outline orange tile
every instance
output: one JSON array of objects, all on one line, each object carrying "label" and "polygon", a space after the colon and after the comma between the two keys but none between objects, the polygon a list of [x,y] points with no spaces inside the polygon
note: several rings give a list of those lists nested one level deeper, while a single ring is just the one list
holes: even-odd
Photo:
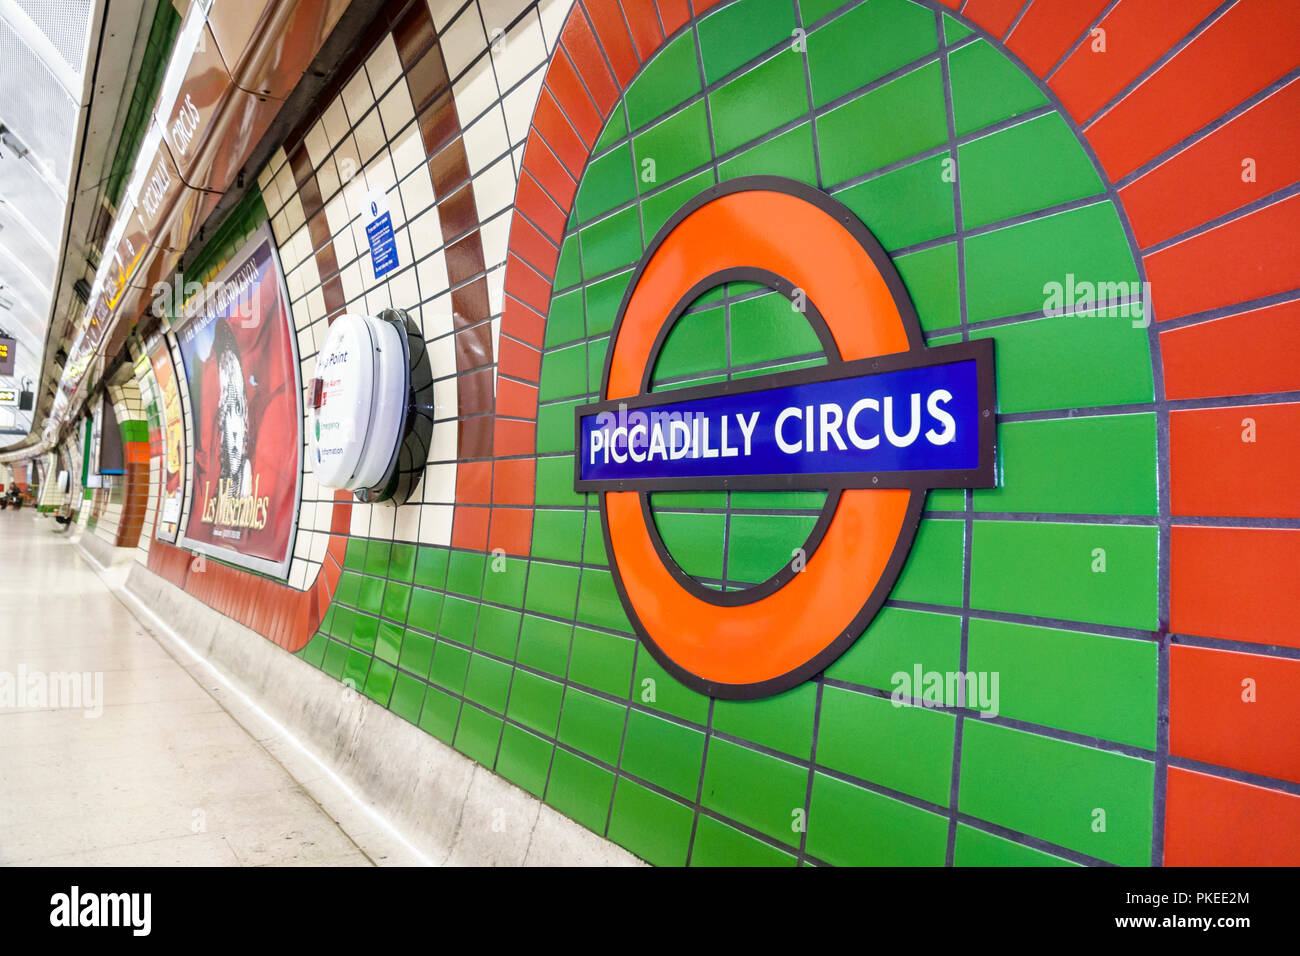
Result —
[{"label": "orange tile", "polygon": [[530,171],[554,202],[566,210],[571,208],[576,189],[575,177],[568,172],[541,136],[529,135],[524,153],[524,167]]},{"label": "orange tile", "polygon": [[458,463],[457,472],[456,503],[461,504],[486,504],[490,501],[492,477],[492,462],[465,462]]},{"label": "orange tile", "polygon": [[608,116],[619,96],[619,91],[607,66],[590,24],[583,14],[581,7],[574,5],[561,32],[561,44],[594,100],[602,116]]},{"label": "orange tile", "polygon": [[554,274],[556,263],[558,259],[558,248],[550,239],[525,218],[519,217],[512,220],[509,247],[512,252],[547,279],[549,296],[549,283]]},{"label": "orange tile", "polygon": [[536,424],[530,421],[521,421],[503,418],[496,418],[494,424],[493,452],[496,456],[531,455],[536,452]]},{"label": "orange tile", "polygon": [[[1119,195],[1133,225],[1139,246],[1144,248],[1183,233],[1300,181],[1300,124],[1294,121],[1300,114],[1300,79],[1291,83],[1125,187]],[[1255,163],[1252,170],[1242,168],[1247,157]]]},{"label": "orange tile", "polygon": [[457,505],[454,510],[453,520],[452,547],[478,550],[486,550],[489,519],[489,508],[485,506],[465,506]]},{"label": "orange tile", "polygon": [[1224,528],[1174,525],[1171,532],[1170,625],[1172,632],[1300,648],[1300,606],[1294,598],[1300,590],[1300,529]]},{"label": "orange tile", "polygon": [[964,16],[982,27],[995,37],[1000,38],[1004,37],[1017,16],[1026,4],[1025,0],[969,0],[962,11]]},{"label": "orange tile", "polygon": [[488,545],[490,550],[500,548],[509,555],[526,556],[530,553],[532,524],[534,512],[532,508],[516,508],[495,507],[491,508],[491,520]]},{"label": "orange tile", "polygon": [[498,366],[501,372],[515,378],[530,382],[539,381],[541,354],[539,350],[504,335],[499,340],[500,353]]},{"label": "orange tile", "polygon": [[525,217],[542,232],[557,243],[562,238],[567,214],[549,197],[525,165],[519,181],[516,196],[516,213]]},{"label": "orange tile", "polygon": [[540,92],[533,116],[533,135],[540,133],[574,179],[579,178],[585,166],[591,145],[599,134],[601,127],[584,125],[582,129],[575,129],[570,118],[566,117],[559,107],[550,91],[544,87]]},{"label": "orange tile", "polygon": [[1122,177],[1216,119],[1297,66],[1296,50],[1300,47],[1300,4],[1263,0],[1241,0],[1138,87],[1084,130],[1112,181]]},{"label": "orange tile", "polygon": [[1067,3],[1036,3],[1031,5],[1008,38],[1007,46],[1038,76],[1045,76],[1075,42],[1084,35],[1092,23],[1107,5],[1108,0],[1073,0]]},{"label": "orange tile", "polygon": [[614,71],[615,76],[621,86],[626,87],[637,71],[640,64],[624,19],[618,4],[603,0],[586,0],[575,8],[575,14],[578,6],[585,7],[602,49]]},{"label": "orange tile", "polygon": [[1166,396],[1171,399],[1217,397],[1300,390],[1300,363],[1294,360],[1300,353],[1300,300],[1297,300],[1161,332],[1160,343]]},{"label": "orange tile", "polygon": [[1294,236],[1300,232],[1300,194],[1274,203],[1144,257],[1156,320],[1162,321],[1248,301],[1300,287],[1300,260],[1294,255]]},{"label": "orange tile", "polygon": [[1170,866],[1294,866],[1300,859],[1300,797],[1288,793],[1171,766],[1168,771],[1166,795],[1164,863]]},{"label": "orange tile", "polygon": [[660,18],[663,24],[664,30],[670,35],[687,23],[691,15],[689,4],[689,0],[658,0],[657,4]]},{"label": "orange tile", "polygon": [[501,326],[501,330],[504,334],[540,349],[544,344],[546,316],[507,293],[504,304],[504,312]]},{"label": "orange tile", "polygon": [[505,289],[506,293],[527,304],[540,313],[545,313],[548,309],[551,296],[551,283],[549,279],[541,275],[533,268],[514,255],[509,255],[508,259],[505,280]]},{"label": "orange tile", "polygon": [[1170,754],[1278,779],[1300,782],[1300,694],[1300,661],[1257,654],[1175,645],[1170,650]]},{"label": "orange tile", "polygon": [[1300,517],[1300,444],[1295,440],[1300,433],[1300,404],[1291,403],[1173,411],[1170,416],[1170,468],[1171,512],[1179,516]]},{"label": "orange tile", "polygon": [[636,52],[642,62],[648,60],[662,43],[664,38],[659,21],[659,14],[654,0],[621,0],[623,13],[631,34]]},{"label": "orange tile", "polygon": [[492,490],[492,499],[494,504],[516,505],[530,505],[534,502],[536,458],[525,458],[523,459],[505,459],[496,461]]},{"label": "orange tile", "polygon": [[538,388],[534,386],[519,382],[509,378],[499,377],[497,381],[497,412],[501,415],[518,418],[535,419],[537,414]]}]

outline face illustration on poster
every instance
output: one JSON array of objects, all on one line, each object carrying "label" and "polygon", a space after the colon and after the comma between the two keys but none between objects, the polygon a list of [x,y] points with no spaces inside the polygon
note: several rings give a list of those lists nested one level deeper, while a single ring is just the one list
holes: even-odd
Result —
[{"label": "face illustration on poster", "polygon": [[233,497],[242,498],[252,493],[252,471],[249,446],[248,399],[243,364],[238,347],[227,320],[221,319],[215,325],[212,347],[218,370],[219,392],[217,415],[220,447],[220,477]]}]

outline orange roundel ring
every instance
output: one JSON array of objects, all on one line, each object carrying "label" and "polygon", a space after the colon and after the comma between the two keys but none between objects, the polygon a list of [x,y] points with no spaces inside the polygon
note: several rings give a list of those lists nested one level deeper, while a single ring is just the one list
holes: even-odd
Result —
[{"label": "orange roundel ring", "polygon": [[[779,588],[746,603],[714,602],[692,592],[666,564],[638,491],[605,491],[598,496],[611,568],[630,620],[646,647],[665,669],[692,688],[719,698],[749,698],[769,695],[797,685],[825,668],[859,636],[886,598],[910,548],[925,496],[924,490],[846,488],[827,497],[829,521],[802,571],[788,575]],[[613,400],[641,395],[668,320],[705,280],[718,274],[746,270],[782,276],[815,305],[839,355],[828,349],[831,364],[924,347],[914,309],[886,253],[851,211],[819,190],[782,177],[745,177],[705,190],[674,215],[650,244],[629,285],[611,334],[601,391],[602,399]]]}]

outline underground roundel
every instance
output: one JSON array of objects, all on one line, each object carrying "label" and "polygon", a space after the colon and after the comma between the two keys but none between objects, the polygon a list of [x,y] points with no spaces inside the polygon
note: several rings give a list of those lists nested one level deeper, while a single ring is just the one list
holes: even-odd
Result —
[{"label": "underground roundel", "polygon": [[[850,210],[817,189],[779,177],[748,177],[707,189],[682,208],[663,226],[638,264],[619,309],[605,361],[599,402],[576,409],[575,490],[597,494],[610,563],[627,615],[650,652],[671,674],[698,690],[721,698],[754,698],[789,689],[824,669],[858,637],[885,601],[907,557],[929,488],[994,487],[996,434],[992,339],[927,348],[905,288],[882,247]],[[664,491],[786,491],[824,489],[825,503],[807,540],[771,578],[753,587],[725,591],[705,586],[683,571],[657,530],[650,497]],[[756,283],[783,294],[813,328],[828,359],[825,365],[664,391],[652,389],[652,371],[674,324],[705,292],[735,282]]]}]

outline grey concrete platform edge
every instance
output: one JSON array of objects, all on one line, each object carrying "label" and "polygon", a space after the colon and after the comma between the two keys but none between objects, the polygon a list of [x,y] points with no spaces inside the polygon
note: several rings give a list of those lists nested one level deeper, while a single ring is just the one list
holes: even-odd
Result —
[{"label": "grey concrete platform edge", "polygon": [[[133,560],[117,593],[159,642],[298,779],[301,784],[377,864],[574,866],[638,865],[641,861],[621,847],[597,835],[447,745],[159,577]],[[119,549],[77,545],[112,586],[108,573]],[[285,736],[286,729],[318,766],[313,769]],[[224,677],[238,693],[223,693],[212,671]],[[281,728],[254,715],[258,707]],[[364,802],[367,813],[357,813],[356,801]]]}]

